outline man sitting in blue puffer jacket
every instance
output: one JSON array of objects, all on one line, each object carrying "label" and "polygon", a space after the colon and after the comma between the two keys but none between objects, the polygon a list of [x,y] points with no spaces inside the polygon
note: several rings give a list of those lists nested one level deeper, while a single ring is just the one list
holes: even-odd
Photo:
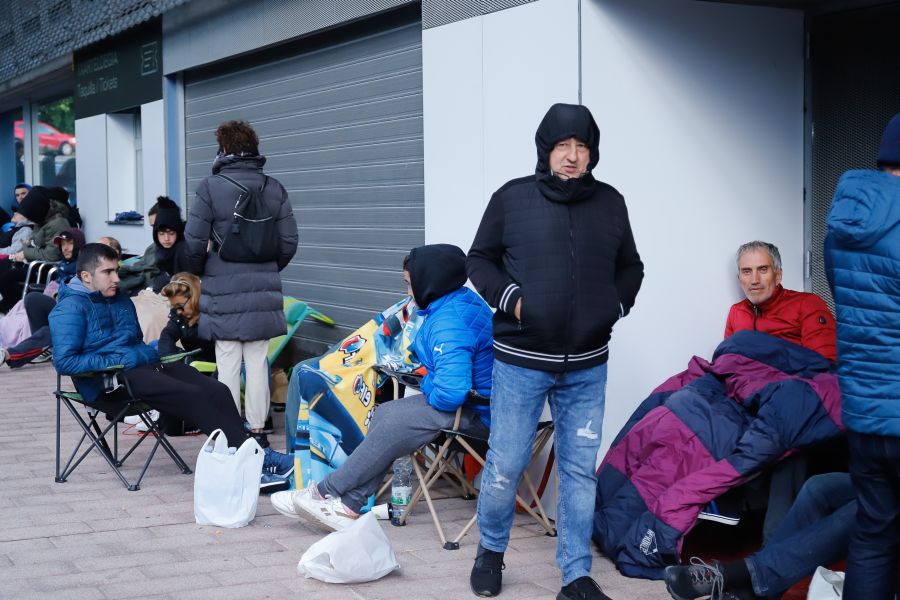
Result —
[{"label": "man sitting in blue puffer jacket", "polygon": [[466,287],[465,255],[459,247],[443,244],[415,247],[404,261],[403,268],[409,294],[419,308],[419,315],[425,317],[412,344],[417,359],[428,371],[421,384],[422,393],[385,403],[376,409],[366,437],[341,466],[320,482],[310,481],[305,489],[275,493],[271,497],[272,505],[285,516],[314,520],[333,530],[341,529],[352,523],[382,480],[383,475],[395,459],[408,454],[437,437],[441,429],[453,427],[456,409],[463,406],[459,429],[486,438],[490,424],[488,407],[468,403],[470,389],[484,396],[490,396],[493,363],[492,311],[478,295]]},{"label": "man sitting in blue puffer jacket", "polygon": [[[123,374],[135,395],[152,408],[194,423],[207,434],[221,428],[231,446],[239,446],[250,437],[236,408],[228,387],[180,362],[161,364],[156,350],[145,344],[132,301],[118,290],[118,253],[106,244],[92,243],[84,246],[78,255],[75,277],[60,289],[58,302],[49,316],[54,365],[60,374],[73,376],[74,383],[86,402],[122,402],[128,399],[127,389],[116,381],[105,382],[103,376],[77,376],[81,374],[121,365],[125,367]],[[288,487],[287,477],[293,468],[293,458],[266,448],[260,489],[270,492]]]}]

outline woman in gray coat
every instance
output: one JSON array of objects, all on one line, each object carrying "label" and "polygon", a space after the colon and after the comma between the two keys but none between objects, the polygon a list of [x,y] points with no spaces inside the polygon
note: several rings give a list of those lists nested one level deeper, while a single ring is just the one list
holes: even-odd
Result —
[{"label": "woman in gray coat", "polygon": [[[246,370],[245,417],[254,435],[265,446],[267,442],[262,432],[269,408],[269,381],[267,351],[269,338],[285,334],[287,328],[283,310],[280,272],[294,256],[298,242],[298,231],[287,192],[279,182],[263,173],[266,158],[258,153],[259,139],[247,121],[230,121],[220,124],[215,133],[219,148],[210,176],[200,183],[190,209],[185,232],[189,261],[192,269],[202,280],[198,337],[215,341],[216,359],[219,380],[228,385],[240,410],[240,372],[242,359]],[[262,189],[262,197],[276,218],[277,239],[271,241],[277,245],[277,259],[269,262],[228,262],[219,257],[215,240],[224,240],[231,225],[235,204],[242,190],[220,174],[232,179],[248,189]]]}]

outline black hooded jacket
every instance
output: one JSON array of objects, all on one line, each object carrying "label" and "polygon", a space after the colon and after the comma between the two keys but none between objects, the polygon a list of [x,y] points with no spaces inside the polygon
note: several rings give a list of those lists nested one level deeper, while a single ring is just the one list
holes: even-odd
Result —
[{"label": "black hooded jacket", "polygon": [[[590,172],[599,160],[599,130],[589,110],[584,106],[559,104],[552,106],[539,126],[535,137],[538,160],[535,175],[510,181],[494,193],[486,209],[467,259],[467,273],[478,291],[496,311],[493,324],[495,358],[522,367],[557,372],[587,368],[604,363],[608,357],[608,345],[613,325],[632,308],[643,278],[643,265],[637,252],[623,196],[610,186],[594,179]],[[550,172],[549,155],[556,142],[574,137],[590,146],[590,160],[585,174],[577,179],[562,180]],[[516,304],[521,297],[521,322],[514,317]]]},{"label": "black hooded jacket", "polygon": [[[157,200],[158,212],[153,228],[153,241],[155,245],[155,262],[158,273],[153,277],[152,286],[154,293],[159,293],[175,273],[187,270],[186,248],[184,237],[185,224],[181,217],[180,209],[176,203],[167,197],[159,197]],[[165,248],[159,243],[158,236],[159,230],[165,228],[175,231],[177,235],[175,244],[169,248]]]}]

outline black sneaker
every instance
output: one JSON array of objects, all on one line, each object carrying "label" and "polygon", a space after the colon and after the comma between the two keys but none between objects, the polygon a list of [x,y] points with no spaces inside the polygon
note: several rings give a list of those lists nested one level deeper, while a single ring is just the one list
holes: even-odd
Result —
[{"label": "black sneaker", "polygon": [[504,553],[491,551],[484,548],[479,544],[475,562],[470,577],[470,585],[475,595],[482,597],[491,597],[499,595],[502,587],[502,571],[505,567],[503,561]]},{"label": "black sneaker", "polygon": [[269,447],[269,443],[266,432],[252,432],[252,431],[248,434],[256,440],[261,448],[265,449]]},{"label": "black sneaker", "polygon": [[724,576],[719,561],[713,561],[711,565],[696,557],[691,557],[689,565],[670,566],[665,568],[664,579],[668,591],[675,600],[692,600],[696,598],[709,596],[714,600],[723,599],[724,591]]},{"label": "black sneaker", "polygon": [[597,583],[590,576],[583,576],[563,587],[557,596],[557,600],[611,600],[611,598],[605,594]]}]

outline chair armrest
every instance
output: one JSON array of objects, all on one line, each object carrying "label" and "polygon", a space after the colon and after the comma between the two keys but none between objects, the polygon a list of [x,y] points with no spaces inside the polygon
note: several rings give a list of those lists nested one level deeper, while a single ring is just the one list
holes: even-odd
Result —
[{"label": "chair armrest", "polygon": [[168,364],[176,362],[179,362],[188,357],[193,356],[201,352],[200,348],[192,350],[168,355],[160,357],[160,362],[163,364]]},{"label": "chair armrest", "polygon": [[418,373],[412,372],[404,372],[398,371],[382,366],[375,366],[376,370],[386,376],[394,379],[405,386],[414,388],[415,389],[421,389],[421,383],[424,376]]},{"label": "chair armrest", "polygon": [[198,371],[202,373],[211,373],[216,372],[217,366],[215,362],[200,361],[191,361],[190,366],[194,368]]},{"label": "chair armrest", "polygon": [[72,374],[69,376],[74,377],[91,377],[100,375],[107,374],[115,373],[124,371],[127,368],[123,365],[114,365],[107,368],[84,372]]}]

